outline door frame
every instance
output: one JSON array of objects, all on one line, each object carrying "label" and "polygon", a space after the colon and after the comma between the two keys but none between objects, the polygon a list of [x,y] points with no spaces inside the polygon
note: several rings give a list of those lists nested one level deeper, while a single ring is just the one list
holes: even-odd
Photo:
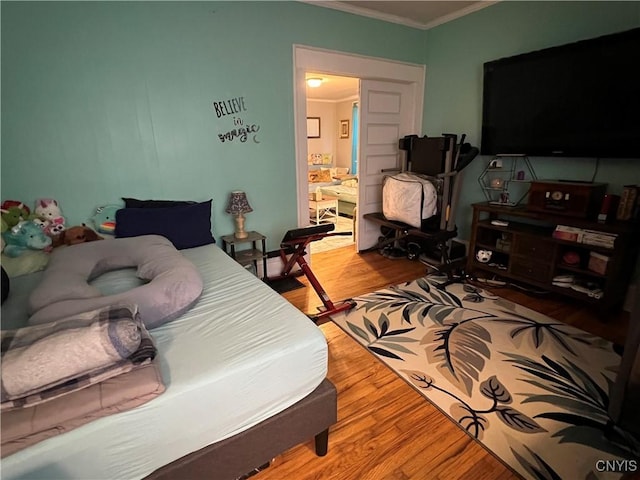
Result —
[{"label": "door frame", "polygon": [[[349,53],[294,44],[293,49],[294,124],[298,227],[309,225],[308,204],[308,177],[306,123],[306,93],[305,72],[310,71],[334,75],[356,77],[362,79],[415,83],[416,103],[414,123],[416,127],[416,133],[421,132],[422,126],[426,66],[380,58],[358,55]],[[363,168],[359,158],[359,169]]]}]

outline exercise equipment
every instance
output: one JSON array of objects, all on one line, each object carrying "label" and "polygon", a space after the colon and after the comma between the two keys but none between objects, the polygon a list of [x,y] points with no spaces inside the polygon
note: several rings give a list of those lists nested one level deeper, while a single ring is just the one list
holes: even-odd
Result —
[{"label": "exercise equipment", "polygon": [[455,219],[462,181],[462,170],[469,165],[479,152],[477,148],[464,143],[465,135],[461,136],[460,143],[457,145],[457,134],[444,134],[440,137],[419,137],[415,135],[407,136],[399,140],[399,149],[407,151],[407,171],[414,174],[421,175],[433,182],[438,193],[438,203],[437,214],[422,221],[419,227],[402,222],[387,219],[382,212],[366,213],[363,218],[381,226],[382,235],[376,245],[368,250],[378,249],[384,254],[385,250],[393,250],[402,240],[413,244],[408,256],[417,257],[415,244],[423,245],[425,256],[434,260],[427,263],[434,268],[448,274],[451,280],[451,272],[455,266],[450,257],[450,251],[452,247],[452,239],[458,235]]},{"label": "exercise equipment", "polygon": [[[290,277],[305,275],[320,298],[324,307],[317,315],[307,314],[315,323],[325,317],[352,309],[356,306],[356,302],[350,299],[335,303],[331,300],[312,271],[305,258],[307,246],[311,243],[332,236],[351,235],[351,232],[332,232],[335,228],[334,224],[321,224],[289,230],[285,234],[280,245],[280,254],[283,264],[282,273],[276,277],[270,277],[268,281],[275,281]],[[300,267],[300,271],[292,272],[293,268],[296,264]]]}]

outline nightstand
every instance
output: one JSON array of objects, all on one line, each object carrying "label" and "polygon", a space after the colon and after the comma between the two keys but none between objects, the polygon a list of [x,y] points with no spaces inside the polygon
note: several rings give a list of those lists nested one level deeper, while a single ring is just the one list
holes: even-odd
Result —
[{"label": "nightstand", "polygon": [[[249,231],[247,238],[236,238],[234,234],[226,235],[221,237],[224,250],[235,260],[240,264],[244,266],[253,264],[257,275],[258,260],[262,259],[263,275],[262,279],[266,281],[267,275],[267,264],[266,237],[260,233],[255,231]],[[236,244],[251,243],[253,248],[241,250],[236,251]],[[261,248],[258,248],[257,241],[261,241]],[[228,249],[230,246],[230,252]]]}]

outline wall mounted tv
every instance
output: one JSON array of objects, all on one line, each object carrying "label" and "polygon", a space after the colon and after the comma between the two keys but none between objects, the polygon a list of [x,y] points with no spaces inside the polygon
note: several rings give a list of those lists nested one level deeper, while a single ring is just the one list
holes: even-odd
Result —
[{"label": "wall mounted tv", "polygon": [[640,46],[640,28],[484,63],[483,110],[481,153],[485,155],[512,154],[540,156],[624,158],[640,158],[640,80],[635,72]]}]

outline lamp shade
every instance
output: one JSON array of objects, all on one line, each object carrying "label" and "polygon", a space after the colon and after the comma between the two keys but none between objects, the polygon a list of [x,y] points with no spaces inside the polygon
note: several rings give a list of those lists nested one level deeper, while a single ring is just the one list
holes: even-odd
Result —
[{"label": "lamp shade", "polygon": [[226,213],[238,215],[254,211],[253,210],[248,201],[245,192],[241,191],[233,191],[230,195],[226,209]]}]

